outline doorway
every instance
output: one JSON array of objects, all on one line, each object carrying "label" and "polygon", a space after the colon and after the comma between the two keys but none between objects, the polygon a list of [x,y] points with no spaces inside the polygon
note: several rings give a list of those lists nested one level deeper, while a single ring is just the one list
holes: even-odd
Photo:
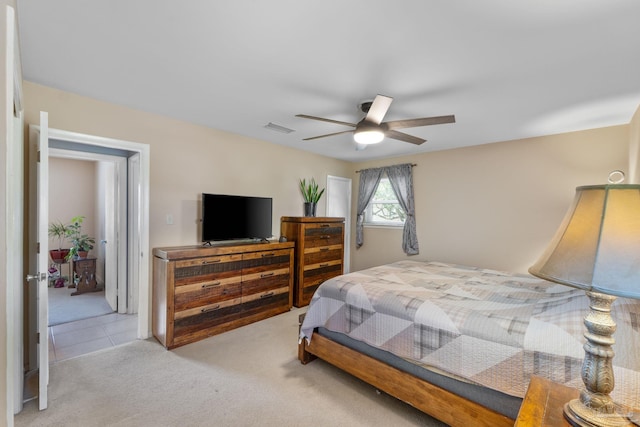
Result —
[{"label": "doorway", "polygon": [[[150,150],[149,145],[48,128],[49,148],[50,157],[100,163],[102,172],[97,180],[112,179],[111,190],[104,190],[113,194],[104,198],[114,205],[116,209],[96,209],[103,212],[105,216],[97,221],[105,224],[104,230],[100,230],[96,245],[100,258],[113,259],[105,268],[105,276],[116,277],[119,284],[125,284],[117,287],[116,304],[117,312],[121,314],[138,314],[137,338],[146,338],[150,337],[149,306],[150,287],[149,289],[148,219],[149,167]],[[111,254],[105,249],[110,248]]]},{"label": "doorway", "polygon": [[[95,267],[96,288],[103,289],[104,300],[102,306],[108,306],[118,313],[137,313],[138,307],[131,303],[128,290],[128,277],[126,257],[127,249],[127,223],[128,209],[127,184],[128,180],[127,160],[133,153],[121,150],[103,149],[101,153],[87,151],[87,146],[56,140],[50,140],[49,160],[49,220],[68,224],[72,217],[83,216],[83,232],[95,238],[94,246],[89,254]],[[63,270],[58,274],[68,279],[67,286],[74,286],[70,263],[60,266]],[[105,310],[96,300],[97,309]],[[50,246],[54,244],[61,245],[58,241],[50,241]],[[57,313],[50,311],[50,317],[54,317]],[[88,299],[91,295],[84,294],[83,299]],[[66,314],[68,318],[75,320],[71,314]]]},{"label": "doorway", "polygon": [[338,217],[345,217],[344,231],[344,273],[350,272],[350,251],[351,229],[351,215],[352,193],[352,180],[348,178],[327,175],[327,187],[326,210],[327,216]]},{"label": "doorway", "polygon": [[[119,305],[117,295],[118,287],[126,287],[126,271],[119,278],[117,274],[118,255],[118,244],[115,235],[105,236],[105,229],[114,230],[121,219],[118,214],[120,203],[126,208],[126,190],[118,198],[118,191],[114,191],[114,183],[118,182],[118,177],[113,177],[116,168],[107,168],[101,164],[106,163],[97,159],[76,158],[76,151],[53,149],[54,141],[50,141],[49,157],[49,224],[58,224],[58,229],[71,223],[71,218],[82,218],[82,233],[93,239],[92,247],[82,264],[74,263],[70,259],[59,256],[56,260],[50,257],[52,262],[49,271],[49,327],[110,313],[115,311],[126,312],[126,300],[121,300]],[[85,286],[77,288],[75,283],[79,278],[75,271],[84,266],[93,266],[91,275],[93,286],[89,289]],[[55,238],[49,237],[49,249],[67,251],[72,244],[67,237]],[[115,245],[114,251],[106,251]],[[125,235],[126,228],[121,235]]]},{"label": "doorway", "polygon": [[[37,170],[43,170],[47,176],[49,159],[48,154],[50,141],[62,141],[68,144],[78,144],[85,147],[84,151],[98,153],[107,149],[124,150],[132,153],[127,159],[126,169],[130,180],[125,184],[127,189],[126,218],[123,222],[129,232],[121,239],[127,249],[118,255],[118,265],[126,265],[127,301],[131,301],[130,310],[138,310],[136,337],[142,339],[150,337],[150,315],[149,298],[150,294],[149,271],[149,237],[148,228],[149,206],[149,169],[150,149],[149,145],[47,128],[47,113],[41,113],[41,126],[30,125],[29,129],[30,151],[42,146],[43,156],[38,156],[34,152],[30,153],[30,164],[39,159]],[[29,318],[37,317],[39,321],[30,321],[27,341],[25,343],[29,356],[29,367],[40,367],[40,387],[39,408],[46,409],[46,389],[48,382],[48,353],[45,345],[38,345],[38,325],[40,330],[47,331],[47,286],[38,286],[40,297],[34,292],[29,292]],[[44,256],[48,258],[46,228],[48,217],[46,210],[40,218],[40,225],[37,229],[45,229],[45,235],[38,240],[45,243],[42,255],[33,256],[39,252],[30,247],[35,240],[36,211],[39,204],[35,199],[41,200],[40,205],[48,207],[48,186],[43,184],[29,190],[33,200],[29,203],[30,209],[29,239],[30,245],[29,269],[46,271],[48,265]],[[36,185],[35,172],[35,167],[30,167],[30,185]],[[44,268],[37,268],[44,263]]]}]

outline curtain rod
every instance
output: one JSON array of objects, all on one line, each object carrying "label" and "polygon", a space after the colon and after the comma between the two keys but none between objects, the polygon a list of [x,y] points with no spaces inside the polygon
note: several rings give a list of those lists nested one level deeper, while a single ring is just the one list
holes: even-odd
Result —
[{"label": "curtain rod", "polygon": [[[411,167],[413,167],[417,166],[417,164],[410,164]],[[355,173],[359,173],[363,170],[356,170]],[[377,169],[375,168],[370,168],[373,169]]]}]

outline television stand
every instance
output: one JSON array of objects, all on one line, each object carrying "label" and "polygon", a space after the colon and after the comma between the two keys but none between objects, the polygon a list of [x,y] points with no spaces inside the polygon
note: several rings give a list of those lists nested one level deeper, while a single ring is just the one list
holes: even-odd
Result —
[{"label": "television stand", "polygon": [[170,349],[289,311],[293,303],[294,242],[253,242],[229,242],[207,246],[185,246],[153,249],[153,279],[152,330],[154,335],[162,345]]}]

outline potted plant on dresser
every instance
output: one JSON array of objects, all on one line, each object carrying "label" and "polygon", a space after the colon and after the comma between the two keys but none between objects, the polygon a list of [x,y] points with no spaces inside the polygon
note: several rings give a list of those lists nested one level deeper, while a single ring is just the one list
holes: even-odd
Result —
[{"label": "potted plant on dresser", "polygon": [[325,190],[326,189],[319,190],[319,187],[314,178],[311,178],[307,184],[306,179],[301,179],[299,182],[304,201],[304,216],[311,217],[316,217],[316,212],[317,202],[319,201]]},{"label": "potted plant on dresser", "polygon": [[68,232],[67,227],[68,226],[59,221],[55,221],[50,223],[48,229],[48,236],[57,239],[58,243],[58,249],[51,249],[49,252],[53,263],[58,264],[62,264],[69,253],[69,249],[62,249],[63,243]]},{"label": "potted plant on dresser", "polygon": [[76,216],[71,219],[71,224],[67,226],[67,236],[71,243],[71,247],[66,259],[81,259],[86,258],[88,253],[94,246],[95,242],[95,238],[83,233],[82,230],[82,224],[84,220],[85,216]]}]

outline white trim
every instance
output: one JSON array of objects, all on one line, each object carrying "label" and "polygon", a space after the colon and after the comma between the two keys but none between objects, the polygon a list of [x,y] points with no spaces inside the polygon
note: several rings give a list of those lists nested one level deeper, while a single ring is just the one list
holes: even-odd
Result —
[{"label": "white trim", "polygon": [[392,229],[403,230],[404,226],[404,224],[398,224],[374,223],[364,223],[363,226],[365,228],[369,228],[388,229]]}]

